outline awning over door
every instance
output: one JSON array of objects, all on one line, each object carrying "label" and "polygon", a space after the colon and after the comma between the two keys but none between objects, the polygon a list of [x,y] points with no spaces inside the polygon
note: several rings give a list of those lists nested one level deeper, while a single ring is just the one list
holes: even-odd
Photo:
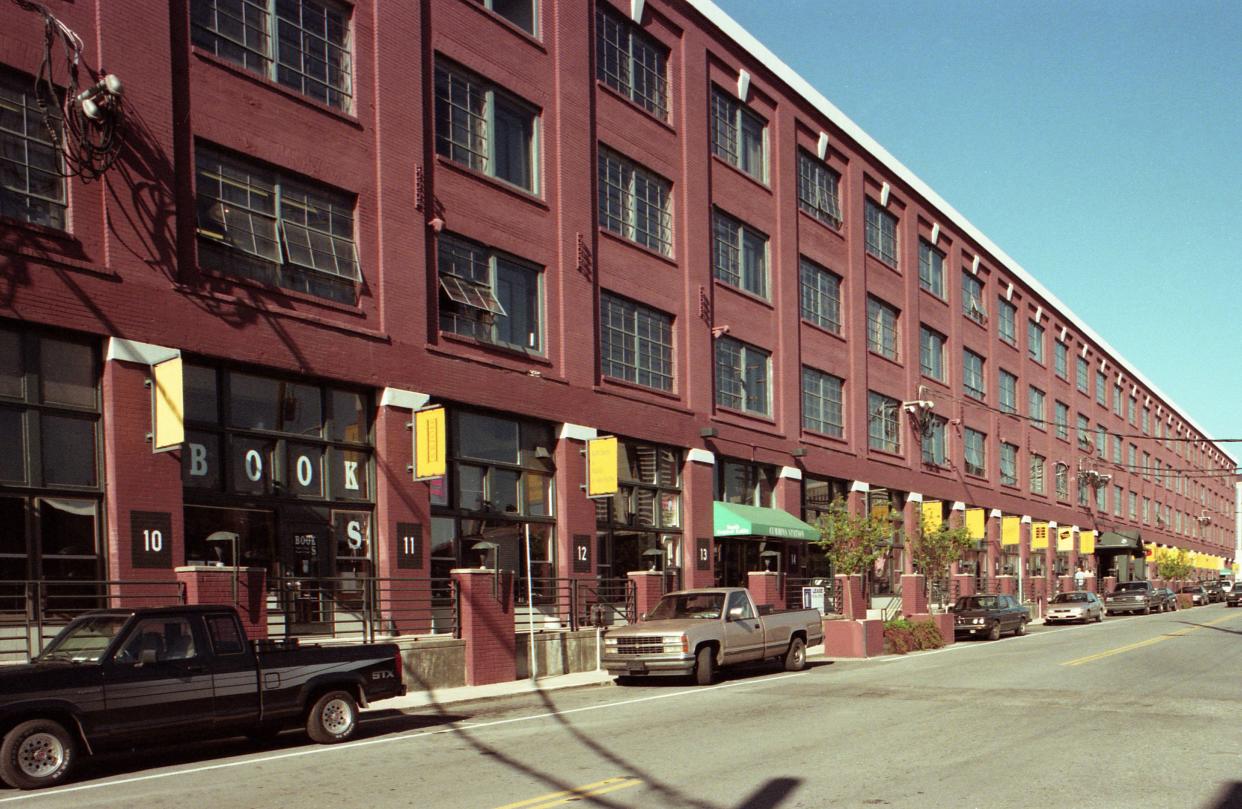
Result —
[{"label": "awning over door", "polygon": [[1141,536],[1138,531],[1103,531],[1098,535],[1095,546],[1096,551],[1105,550],[1126,550],[1135,555],[1142,555],[1143,551]]},{"label": "awning over door", "polygon": [[714,501],[714,535],[718,537],[753,536],[810,541],[819,539],[819,530],[780,509],[759,507]]}]

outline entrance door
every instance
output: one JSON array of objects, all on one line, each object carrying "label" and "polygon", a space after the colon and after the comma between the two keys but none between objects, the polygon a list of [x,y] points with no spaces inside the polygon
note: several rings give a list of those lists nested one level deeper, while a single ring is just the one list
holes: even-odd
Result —
[{"label": "entrance door", "polygon": [[715,577],[716,587],[747,587],[749,582],[748,572],[761,570],[760,557],[760,544],[752,538],[717,538],[715,544]]},{"label": "entrance door", "polygon": [[283,604],[289,634],[330,634],[332,630],[332,580],[333,564],[330,528],[327,524],[290,523],[282,526],[280,545],[280,570],[283,587]]}]

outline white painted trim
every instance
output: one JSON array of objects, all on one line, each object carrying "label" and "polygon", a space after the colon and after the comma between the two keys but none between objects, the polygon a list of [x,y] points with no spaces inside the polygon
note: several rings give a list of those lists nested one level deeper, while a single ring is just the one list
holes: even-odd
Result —
[{"label": "white painted trim", "polygon": [[632,21],[641,26],[644,10],[645,0],[631,0],[630,16]]},{"label": "white painted trim", "polygon": [[[860,149],[885,167],[955,225],[955,229],[978,244],[1067,320],[1102,352],[1111,356],[1144,384],[1156,397],[1168,402],[1180,412],[1182,408],[1150,381],[1066,305],[1016,261],[839,109],[814,87],[720,8],[711,0],[688,0],[689,4],[722,32],[749,53],[756,63],[762,65],[859,145]],[[1187,416],[1186,420],[1202,433],[1207,434]]]},{"label": "white painted trim", "polygon": [[708,465],[715,465],[716,460],[714,453],[708,450],[699,448],[691,448],[687,454],[687,462],[691,462],[700,463]]},{"label": "white painted trim", "polygon": [[426,406],[431,398],[429,394],[387,387],[381,392],[380,407],[397,407],[412,410],[418,410]]},{"label": "white painted trim", "polygon": [[1011,280],[1007,285],[1006,293],[1006,299],[1008,302],[1012,302],[1012,300],[1014,289],[1014,285]]},{"label": "white painted trim", "polygon": [[1043,313],[1042,305],[1037,305],[1036,310],[1034,317],[1034,320],[1037,325],[1039,324],[1042,317]]},{"label": "white painted trim", "polygon": [[1080,533],[1080,529],[1078,525],[1073,525],[1072,524],[1071,529],[1074,533]]},{"label": "white painted trim", "polygon": [[950,509],[953,511],[966,511],[966,504],[961,501],[955,501]]},{"label": "white painted trim", "polygon": [[1123,374],[1119,372],[1116,377],[1116,386],[1122,386],[1124,379]]},{"label": "white painted trim", "polygon": [[829,138],[828,133],[824,131],[820,131],[817,143],[817,154],[820,160],[825,160],[829,144]]},{"label": "white painted trim", "polygon": [[891,185],[887,182],[883,182],[881,187],[880,204],[882,208],[887,208],[891,192]]},{"label": "white painted trim", "polygon": [[784,479],[801,480],[803,479],[803,473],[801,469],[794,467],[783,466],[780,470],[779,477]]},{"label": "white painted trim", "polygon": [[907,495],[907,501],[912,502],[923,503],[923,494],[915,492],[912,492]]},{"label": "white painted trim", "polygon": [[569,423],[562,423],[558,432],[558,439],[568,439],[580,441],[588,441],[598,437],[598,430],[593,427],[586,426]]},{"label": "white painted trim", "polygon": [[1060,341],[1065,343],[1067,339],[1067,328],[1062,325],[1060,332]]},{"label": "white painted trim", "polygon": [[1022,515],[1020,522],[1023,524],[1030,524],[1032,521],[1032,517],[1028,515]]},{"label": "white painted trim", "polygon": [[1049,521],[1047,523],[1049,531],[1055,531],[1059,525],[1054,521]]},{"label": "white painted trim", "polygon": [[940,234],[940,227],[939,223],[934,223],[931,232],[931,243],[934,245],[938,243]]},{"label": "white painted trim", "polygon": [[738,97],[741,101],[746,102],[748,96],[751,80],[751,76],[749,72],[745,70],[739,70],[737,84],[737,93]]},{"label": "white painted trim", "polygon": [[1107,360],[1101,356],[1100,363],[1100,373],[1106,373],[1108,367]]},{"label": "white painted trim", "polygon": [[869,483],[862,481],[852,481],[850,492],[855,492],[868,493],[870,488]]},{"label": "white painted trim", "polygon": [[979,255],[974,255],[972,260],[971,269],[972,275],[977,276],[979,271],[980,259]]},{"label": "white painted trim", "polygon": [[991,509],[989,513],[989,517],[995,519],[1004,517],[1000,509]]},{"label": "white painted trim", "polygon": [[1084,358],[1086,358],[1088,354],[1089,346],[1087,343],[1084,343],[1082,347],[1081,356]]},{"label": "white painted trim", "polygon": [[116,360],[140,364],[151,365],[181,356],[181,350],[114,337],[109,337],[105,360],[110,361]]}]

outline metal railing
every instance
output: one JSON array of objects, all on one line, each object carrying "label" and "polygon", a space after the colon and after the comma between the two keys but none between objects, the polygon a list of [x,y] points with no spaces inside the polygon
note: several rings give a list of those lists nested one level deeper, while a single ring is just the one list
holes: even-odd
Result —
[{"label": "metal railing", "polygon": [[186,600],[185,586],[178,581],[117,579],[113,580],[14,580],[0,581],[0,662],[26,662],[38,654],[52,637],[73,619],[85,612],[100,609],[133,608],[182,605]]},{"label": "metal railing", "polygon": [[637,601],[635,585],[628,579],[591,579],[558,577],[531,579],[531,588],[534,594],[533,606],[526,597],[526,581],[519,579],[515,581],[515,627],[518,632],[575,630],[595,626],[608,626],[637,621]]},{"label": "metal railing", "polygon": [[460,637],[460,628],[457,585],[450,579],[363,577],[298,578],[285,577],[270,579],[267,586],[267,618],[269,637],[294,636],[372,642],[381,638],[436,635]]}]

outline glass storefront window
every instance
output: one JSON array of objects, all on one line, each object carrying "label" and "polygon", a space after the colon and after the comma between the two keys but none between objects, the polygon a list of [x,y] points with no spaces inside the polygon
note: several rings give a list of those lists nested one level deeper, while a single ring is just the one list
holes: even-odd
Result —
[{"label": "glass storefront window", "polygon": [[618,440],[618,493],[612,497],[595,500],[597,530],[596,571],[601,578],[622,578],[630,571],[676,568],[681,538],[679,534],[659,533],[680,526],[681,495],[679,487],[680,453],[674,449],[622,438]]},{"label": "glass storefront window", "polygon": [[98,374],[94,352],[89,345],[45,337],[40,340],[40,376],[43,388],[43,402],[86,408],[97,408],[97,381]]},{"label": "glass storefront window", "polygon": [[724,502],[763,507],[771,507],[777,471],[772,466],[723,459],[718,466],[716,499]]},{"label": "glass storefront window", "polygon": [[15,331],[0,328],[0,397],[13,398],[19,399],[24,398],[24,380],[22,356],[22,342],[19,334]]},{"label": "glass storefront window", "polygon": [[21,411],[13,408],[0,407],[0,481],[22,483],[26,482],[25,453],[25,429]]}]

